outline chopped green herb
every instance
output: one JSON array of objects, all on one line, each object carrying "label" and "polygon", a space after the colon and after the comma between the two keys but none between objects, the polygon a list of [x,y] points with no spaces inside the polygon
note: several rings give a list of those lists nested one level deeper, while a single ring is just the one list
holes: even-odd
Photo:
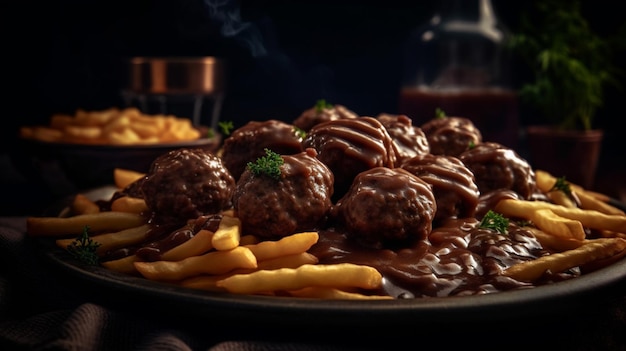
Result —
[{"label": "chopped green herb", "polygon": [[571,198],[572,196],[571,188],[569,182],[566,181],[565,177],[560,177],[558,178],[557,178],[555,183],[553,187],[549,190],[552,191],[561,191]]},{"label": "chopped green herb", "polygon": [[484,228],[496,230],[498,232],[502,234],[506,234],[509,223],[508,219],[503,216],[502,215],[491,210],[489,210],[484,216],[481,221],[479,225],[480,228]]},{"label": "chopped green herb", "polygon": [[474,140],[470,141],[468,146],[470,150],[471,149],[474,149],[476,146],[475,142],[473,141]]},{"label": "chopped green herb", "polygon": [[81,235],[75,240],[68,245],[67,250],[73,257],[82,262],[89,265],[99,265],[99,258],[96,252],[97,249],[101,244],[92,240],[89,236],[89,227],[85,226]]},{"label": "chopped green herb", "polygon": [[209,138],[209,139],[214,137],[215,135],[214,129],[210,128],[207,130],[207,138]]},{"label": "chopped green herb", "polygon": [[266,148],[265,150],[266,154],[265,156],[259,158],[254,162],[248,162],[247,166],[254,175],[259,175],[264,174],[269,176],[275,179],[279,179],[281,174],[280,167],[284,162],[284,161],[280,155]]},{"label": "chopped green herb", "polygon": [[297,134],[299,136],[302,138],[305,138],[307,134],[308,133],[304,130],[300,128],[296,127],[294,127]]},{"label": "chopped green herb", "polygon": [[321,99],[316,101],[315,108],[316,112],[319,113],[323,111],[325,109],[329,109],[333,107],[333,105],[329,103],[327,103],[325,99]]},{"label": "chopped green herb", "polygon": [[436,108],[435,113],[435,118],[439,118],[439,119],[448,117],[447,116],[446,113],[440,108]]},{"label": "chopped green herb", "polygon": [[218,127],[219,125],[220,129],[224,135],[230,135],[231,131],[234,129],[234,125],[232,121],[220,121],[222,122],[218,122]]}]

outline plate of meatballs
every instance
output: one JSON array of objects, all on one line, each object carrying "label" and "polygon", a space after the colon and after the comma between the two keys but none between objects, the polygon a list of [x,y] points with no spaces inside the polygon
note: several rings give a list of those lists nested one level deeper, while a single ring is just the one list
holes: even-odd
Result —
[{"label": "plate of meatballs", "polygon": [[[406,115],[360,116],[341,105],[326,105],[309,108],[290,123],[278,120],[250,121],[226,136],[218,152],[195,149],[173,150],[155,159],[147,175],[124,189],[100,189],[110,195],[142,197],[152,212],[152,220],[164,226],[232,209],[241,222],[241,232],[267,240],[276,240],[297,232],[317,231],[320,240],[308,250],[322,264],[353,263],[372,266],[382,274],[384,283],[379,293],[392,296],[390,300],[344,301],[215,293],[167,285],[97,267],[84,267],[68,261],[54,248],[46,253],[57,265],[99,286],[103,285],[124,297],[130,306],[145,306],[156,303],[176,314],[183,308],[187,315],[219,317],[232,322],[252,315],[276,325],[305,324],[332,326],[378,323],[401,324],[441,323],[451,321],[477,321],[496,318],[521,318],[533,311],[549,314],[564,313],[582,296],[607,289],[623,280],[626,263],[622,260],[594,272],[583,274],[577,269],[546,273],[540,281],[529,283],[499,274],[507,267],[546,255],[546,250],[531,232],[515,221],[509,221],[506,234],[479,226],[481,219],[503,199],[541,200],[544,195],[537,189],[533,167],[514,150],[500,144],[483,140],[480,131],[466,118],[454,116],[438,117],[417,127]],[[255,176],[249,164],[267,154],[267,149],[281,155],[280,179]],[[132,251],[148,260],[154,254],[155,246]],[[118,259],[123,251],[110,254]]]}]

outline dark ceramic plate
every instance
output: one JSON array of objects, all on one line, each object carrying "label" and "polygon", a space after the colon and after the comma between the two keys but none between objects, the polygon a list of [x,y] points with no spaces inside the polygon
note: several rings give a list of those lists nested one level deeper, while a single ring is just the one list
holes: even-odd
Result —
[{"label": "dark ceramic plate", "polygon": [[[114,272],[102,267],[86,266],[74,260],[64,251],[54,246],[53,240],[40,240],[43,255],[60,270],[60,275],[70,277],[91,294],[105,294],[107,299],[121,301],[140,309],[151,309],[157,306],[160,311],[188,318],[215,319],[226,325],[238,325],[243,320],[269,323],[256,326],[262,328],[295,325],[308,325],[330,327],[339,327],[348,323],[353,327],[365,327],[374,323],[387,326],[408,325],[418,326],[426,324],[431,325],[450,323],[475,323],[516,320],[541,316],[577,313],[591,301],[602,301],[612,294],[620,292],[626,279],[626,258],[609,266],[574,279],[534,288],[475,296],[367,301],[336,301],[280,297],[251,296],[209,292],[183,288]],[[115,188],[104,187],[85,194],[93,198],[106,198]]]}]

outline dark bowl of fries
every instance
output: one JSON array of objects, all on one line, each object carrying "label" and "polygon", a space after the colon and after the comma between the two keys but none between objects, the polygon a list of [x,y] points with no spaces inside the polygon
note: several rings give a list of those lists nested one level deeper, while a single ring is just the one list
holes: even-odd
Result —
[{"label": "dark bowl of fries", "polygon": [[199,148],[213,152],[218,150],[221,140],[220,134],[207,127],[194,125],[187,119],[164,115],[146,115],[132,108],[122,110],[113,108],[102,111],[79,111],[74,115],[54,115],[49,126],[25,126],[21,128],[18,149],[14,154],[13,161],[20,172],[30,181],[42,184],[50,189],[54,195],[63,196],[78,191],[113,183],[113,170],[121,168],[145,173],[155,158],[174,149],[185,148]]}]

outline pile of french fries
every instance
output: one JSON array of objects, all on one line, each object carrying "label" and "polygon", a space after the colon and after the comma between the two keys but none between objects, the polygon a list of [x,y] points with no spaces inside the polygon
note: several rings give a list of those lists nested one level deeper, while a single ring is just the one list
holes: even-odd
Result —
[{"label": "pile of french fries", "polygon": [[[244,294],[271,295],[332,299],[393,299],[389,295],[380,294],[383,276],[374,268],[350,263],[325,265],[318,263],[318,259],[306,251],[319,240],[318,232],[299,232],[275,241],[262,241],[255,237],[241,232],[241,224],[231,211],[224,211],[217,231],[202,230],[185,242],[162,253],[158,261],[144,262],[134,255],[111,261],[103,261],[101,265],[114,271],[141,276],[147,279],[179,285],[188,288]],[[558,196],[553,188],[557,178],[540,169],[535,173],[539,187],[552,201],[501,200],[494,210],[506,217],[527,222],[527,227],[551,254],[511,266],[502,273],[520,281],[532,282],[540,279],[545,272],[561,272],[578,267],[590,269],[606,266],[626,256],[626,216],[623,211],[608,204],[604,196],[571,184],[573,195],[580,199],[580,205],[572,204],[571,198]],[[100,244],[96,252],[101,256],[108,251],[144,243],[149,227],[144,216],[147,209],[144,200],[127,197],[118,198],[111,205],[112,211],[101,211],[93,201],[77,194],[72,205],[73,217],[28,217],[27,222],[28,235],[53,237],[60,248],[67,248],[87,225],[93,234],[92,239]],[[123,188],[144,175],[130,170],[116,169],[114,175],[116,187]]]},{"label": "pile of french fries", "polygon": [[122,109],[110,108],[105,110],[95,111],[87,111],[80,109],[73,115],[61,114],[52,115],[49,126],[25,126],[20,128],[20,137],[27,139],[33,139],[46,142],[73,143],[77,144],[120,145],[149,144],[175,142],[194,140],[200,138],[200,132],[194,127],[189,119],[170,115],[151,115],[142,113],[136,108],[128,108]]}]

